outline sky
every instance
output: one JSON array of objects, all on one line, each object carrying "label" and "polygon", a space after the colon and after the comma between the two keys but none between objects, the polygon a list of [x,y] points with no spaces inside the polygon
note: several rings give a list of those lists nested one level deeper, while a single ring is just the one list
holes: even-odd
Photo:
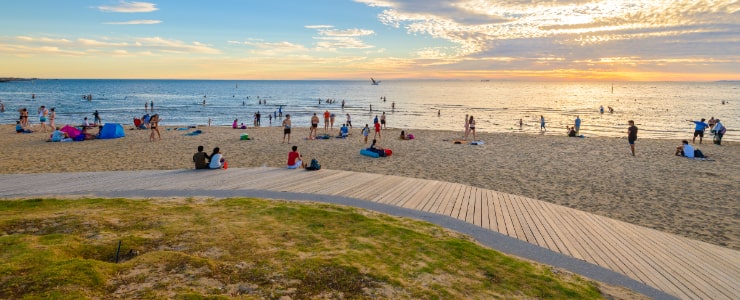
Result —
[{"label": "sky", "polygon": [[1,0],[0,5],[0,77],[51,78],[228,79],[282,80],[305,79],[338,79],[361,80],[424,79],[598,81],[695,81],[740,80],[740,1],[734,0],[451,0],[445,1],[423,0],[226,0],[204,1],[170,0],[140,1],[101,0]]}]

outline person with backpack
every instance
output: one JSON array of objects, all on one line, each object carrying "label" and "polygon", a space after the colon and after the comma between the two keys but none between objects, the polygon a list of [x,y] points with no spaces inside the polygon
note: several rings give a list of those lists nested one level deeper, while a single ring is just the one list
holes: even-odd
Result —
[{"label": "person with backpack", "polygon": [[720,122],[720,119],[716,119],[716,122],[714,128],[715,133],[714,140],[714,144],[721,145],[721,141],[724,134],[725,134],[726,130],[725,126]]}]

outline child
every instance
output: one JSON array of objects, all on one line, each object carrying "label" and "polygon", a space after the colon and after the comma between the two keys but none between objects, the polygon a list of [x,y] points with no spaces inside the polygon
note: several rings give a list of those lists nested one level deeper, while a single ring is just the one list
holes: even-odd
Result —
[{"label": "child", "polygon": [[367,123],[366,126],[362,129],[362,133],[364,137],[364,142],[366,145],[368,141],[369,131],[369,126]]}]

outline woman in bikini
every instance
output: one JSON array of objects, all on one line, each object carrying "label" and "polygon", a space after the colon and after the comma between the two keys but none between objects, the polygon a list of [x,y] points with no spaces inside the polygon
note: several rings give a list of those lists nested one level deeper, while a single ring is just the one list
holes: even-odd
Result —
[{"label": "woman in bikini", "polygon": [[158,126],[159,118],[159,116],[160,115],[156,114],[151,117],[150,122],[150,126],[151,132],[150,137],[150,141],[154,141],[155,131],[157,136],[158,140],[161,140],[161,137]]},{"label": "woman in bikini", "polygon": [[470,132],[472,132],[473,136],[473,140],[476,140],[475,127],[475,123],[474,119],[472,115],[470,115],[468,123],[469,125]]}]

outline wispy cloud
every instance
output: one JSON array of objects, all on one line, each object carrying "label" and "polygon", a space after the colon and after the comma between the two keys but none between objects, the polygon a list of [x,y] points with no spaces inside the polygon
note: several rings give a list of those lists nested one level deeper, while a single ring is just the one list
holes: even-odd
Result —
[{"label": "wispy cloud", "polygon": [[375,34],[373,30],[352,28],[354,29],[335,29],[334,26],[328,25],[311,25],[305,27],[317,30],[319,36],[314,38],[317,42],[316,47],[321,50],[335,51],[337,49],[363,49],[374,48],[374,46],[366,44],[359,38]]},{"label": "wispy cloud", "polygon": [[229,41],[228,44],[240,45],[244,45],[252,47],[250,51],[251,54],[262,56],[273,56],[280,55],[304,53],[308,51],[306,47],[302,45],[284,41],[282,42],[266,42],[259,40],[248,40],[243,42],[235,41]]},{"label": "wispy cloud", "polygon": [[97,8],[101,11],[105,12],[124,13],[141,13],[152,12],[158,10],[158,8],[156,8],[156,4],[145,2],[133,2],[119,1],[118,5],[110,6],[98,6]]},{"label": "wispy cloud", "polygon": [[159,24],[163,22],[160,20],[130,20],[132,21],[116,22],[106,22],[103,24],[114,25],[146,25]]},{"label": "wispy cloud", "polygon": [[167,39],[159,37],[146,37],[130,39],[114,39],[107,37],[101,37],[96,39],[88,38],[78,38],[74,39],[24,36],[18,36],[11,39],[0,39],[0,52],[16,55],[26,50],[25,55],[53,54],[74,55],[96,54],[100,55],[113,54],[119,55],[123,54],[132,55],[136,53],[145,54],[149,56],[164,53],[185,55],[190,54],[222,54],[221,50],[210,45],[195,41],[188,43],[179,40]]}]

